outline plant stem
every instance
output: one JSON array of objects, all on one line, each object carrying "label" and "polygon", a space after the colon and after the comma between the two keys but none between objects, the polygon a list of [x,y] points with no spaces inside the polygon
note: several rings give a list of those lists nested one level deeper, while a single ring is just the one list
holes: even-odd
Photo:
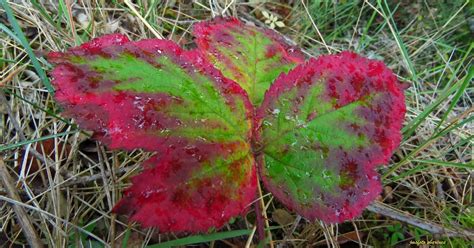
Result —
[{"label": "plant stem", "polygon": [[[31,247],[35,248],[39,248],[44,247],[39,237],[34,228],[33,224],[25,210],[22,206],[15,204],[11,204],[13,205],[13,209],[15,213],[23,232],[28,243]],[[16,191],[13,180],[8,172],[3,160],[0,157],[0,180],[4,186],[10,198],[21,203],[21,199]]]}]

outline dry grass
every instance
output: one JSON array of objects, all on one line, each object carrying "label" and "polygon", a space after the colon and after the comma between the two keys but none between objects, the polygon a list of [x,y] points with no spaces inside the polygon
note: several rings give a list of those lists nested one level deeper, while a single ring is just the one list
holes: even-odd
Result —
[{"label": "dry grass", "polygon": [[[60,110],[47,90],[47,81],[41,78],[41,70],[48,71],[50,67],[43,57],[46,52],[65,49],[106,33],[120,32],[134,40],[153,37],[172,39],[187,48],[194,45],[189,31],[193,23],[223,14],[236,16],[261,26],[264,21],[263,10],[273,13],[286,23],[286,27],[277,30],[304,48],[308,54],[315,56],[350,49],[370,57],[381,59],[404,81],[412,85],[406,92],[408,109],[405,122],[404,139],[388,166],[379,170],[383,174],[384,192],[379,200],[397,209],[460,232],[474,229],[472,139],[473,135],[472,38],[474,21],[467,2],[407,1],[387,5],[373,1],[342,1],[338,4],[291,1],[132,1],[73,1],[17,1],[7,1],[34,54],[28,55],[28,48],[7,18],[5,10],[0,8],[0,45],[1,88],[0,107],[0,150],[19,197],[15,199],[8,195],[6,187],[0,188],[0,244],[10,247],[24,246],[27,242],[12,205],[22,206],[43,242],[49,247],[100,247],[107,246],[140,247],[176,239],[186,242],[185,235],[162,234],[130,225],[124,217],[111,215],[110,211],[121,196],[121,190],[128,185],[130,176],[139,171],[139,164],[150,155],[140,151],[130,152],[111,151],[89,139],[90,135],[79,131],[73,121],[60,117]],[[473,241],[464,236],[453,238],[444,237],[382,215],[367,211],[360,218],[338,225],[327,225],[319,222],[311,223],[286,210],[269,194],[263,193],[270,225],[276,227],[271,230],[274,247],[355,246],[376,246],[407,245],[410,241],[437,240],[445,242],[445,246],[466,247]],[[251,233],[254,222],[253,212],[243,218],[239,218],[218,232],[215,240],[196,246],[231,247],[256,246],[250,235],[224,239],[225,231],[247,229]]]}]

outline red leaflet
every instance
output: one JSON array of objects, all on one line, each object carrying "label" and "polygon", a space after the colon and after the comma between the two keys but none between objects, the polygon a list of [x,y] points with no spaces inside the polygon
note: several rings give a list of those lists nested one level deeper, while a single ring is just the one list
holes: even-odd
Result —
[{"label": "red leaflet", "polygon": [[212,227],[222,227],[230,218],[240,214],[247,209],[255,198],[256,176],[253,157],[250,153],[238,154],[238,150],[247,150],[249,147],[238,147],[245,144],[234,144],[229,146],[215,147],[211,150],[204,146],[200,147],[186,147],[182,149],[171,149],[148,160],[144,165],[146,169],[143,173],[133,178],[133,187],[125,191],[124,198],[115,206],[114,211],[123,214],[130,214],[133,220],[141,223],[143,227],[157,226],[161,232],[174,231],[206,231]]},{"label": "red leaflet", "polygon": [[65,114],[76,119],[81,127],[94,131],[94,137],[113,148],[130,150],[140,148],[159,153],[145,163],[148,169],[135,179],[126,196],[114,210],[132,214],[132,218],[147,226],[155,226],[164,231],[205,231],[211,227],[220,227],[232,217],[244,212],[245,208],[255,197],[256,183],[254,163],[249,146],[252,108],[244,91],[234,82],[225,78],[211,65],[207,63],[195,52],[184,51],[171,41],[153,39],[131,42],[121,35],[109,35],[97,39],[63,53],[51,53],[48,60],[57,65],[51,74],[56,91],[56,100],[66,109]]}]

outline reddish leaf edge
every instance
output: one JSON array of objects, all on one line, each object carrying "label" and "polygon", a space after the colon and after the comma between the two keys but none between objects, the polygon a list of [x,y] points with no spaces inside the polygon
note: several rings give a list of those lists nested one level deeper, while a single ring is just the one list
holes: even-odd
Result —
[{"label": "reddish leaf edge", "polygon": [[[208,39],[203,39],[203,37],[208,37],[215,30],[219,30],[226,29],[230,27],[239,26],[239,27],[250,26],[250,25],[244,23],[235,17],[217,17],[210,20],[202,21],[195,24],[192,32],[195,38],[194,40],[198,47],[194,49],[202,54],[205,50],[209,50],[210,46]],[[300,49],[295,46],[291,45],[285,40],[283,36],[279,34],[274,30],[253,26],[258,30],[277,42],[279,44],[279,48],[282,53],[284,58],[289,60],[297,64],[304,63],[305,59],[303,54]],[[227,37],[223,37],[224,39]]]}]

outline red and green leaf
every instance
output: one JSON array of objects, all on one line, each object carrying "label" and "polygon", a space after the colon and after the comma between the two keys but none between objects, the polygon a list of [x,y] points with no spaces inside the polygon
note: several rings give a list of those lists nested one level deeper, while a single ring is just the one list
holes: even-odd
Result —
[{"label": "red and green leaf", "polygon": [[[177,191],[176,185],[183,184],[190,191],[199,191],[200,183],[186,184],[185,178],[192,178],[197,182],[209,182],[208,186],[221,193],[238,184],[243,191],[236,190],[228,192],[226,196],[229,201],[241,200],[243,205],[231,204],[234,209],[223,206],[212,205],[215,211],[223,213],[219,222],[216,218],[201,225],[164,224],[173,222],[173,209],[169,210],[168,222],[155,219],[148,221],[140,217],[146,215],[146,211],[138,211],[134,218],[147,226],[158,226],[161,230],[202,231],[212,226],[218,226],[242,210],[247,200],[254,197],[255,184],[249,183],[254,172],[249,143],[251,133],[252,107],[244,90],[234,82],[224,77],[198,53],[183,50],[171,41],[154,39],[131,42],[123,35],[106,35],[63,53],[57,52],[49,54],[49,61],[57,65],[51,74],[56,91],[56,100],[65,108],[65,114],[75,119],[81,127],[94,131],[94,136],[111,148],[120,148],[130,150],[139,148],[151,151],[158,151],[160,159],[154,158],[147,162],[149,168],[154,163],[156,168],[147,170],[129,191],[129,195],[122,206],[130,206],[130,202],[138,202],[150,208],[161,202],[154,202],[157,198],[152,198],[148,201],[140,198],[140,194],[145,194],[150,190],[158,191],[164,189],[171,195]],[[192,211],[197,206],[189,202],[179,202],[181,211]],[[235,173],[235,177],[247,178],[239,181],[228,181],[229,177],[221,176]],[[175,180],[158,183],[153,181],[168,176]],[[190,169],[187,177],[180,177],[178,173]],[[175,154],[187,153],[189,158],[181,158]],[[168,155],[170,149],[179,151]],[[150,188],[144,187],[146,183]],[[119,209],[131,209],[125,207]]]},{"label": "red and green leaf", "polygon": [[398,145],[401,139],[400,131],[405,111],[403,90],[393,73],[380,61],[368,60],[348,51],[337,55],[323,56],[298,66],[286,75],[281,75],[266,94],[264,102],[258,111],[256,132],[263,154],[258,158],[259,172],[266,187],[280,200],[286,205],[311,220],[318,219],[328,222],[340,222],[357,216],[380,193],[381,187],[376,166],[387,163],[393,151]]},{"label": "red and green leaf", "polygon": [[237,143],[218,147],[187,147],[183,149],[171,149],[153,157],[146,162],[145,171],[132,179],[134,185],[124,193],[124,198],[115,206],[114,211],[118,213],[131,215],[131,219],[140,223],[145,227],[158,226],[160,232],[175,231],[206,231],[212,227],[222,227],[230,218],[241,214],[243,209],[247,209],[255,198],[256,176],[253,155],[248,152],[248,144],[242,143]]},{"label": "red and green leaf", "polygon": [[254,26],[245,25],[235,18],[217,18],[211,21],[202,22],[195,25],[193,34],[196,36],[196,41],[198,48],[224,75],[240,84],[242,88],[246,90],[252,103],[256,106],[260,105],[263,99],[265,93],[276,78],[283,72],[287,72],[295,66],[305,60],[298,49],[287,44],[280,35],[271,30],[258,28]]},{"label": "red and green leaf", "polygon": [[[400,130],[405,112],[403,89],[393,74],[382,62],[365,59],[349,52],[313,59],[302,65],[302,53],[287,44],[273,31],[242,24],[235,18],[218,18],[212,21],[200,23],[195,27],[198,49],[186,52],[171,41],[153,39],[131,42],[123,35],[107,35],[62,53],[56,52],[49,54],[48,59],[56,66],[52,73],[57,101],[64,107],[66,115],[75,118],[81,127],[94,131],[95,138],[112,148],[143,149],[158,153],[144,163],[145,171],[132,179],[133,184],[126,192],[124,197],[114,208],[115,212],[129,215],[145,227],[158,227],[160,231],[205,231],[213,227],[221,227],[231,218],[244,212],[255,197],[256,185],[255,150],[262,180],[268,189],[286,205],[311,220],[318,219],[328,222],[339,222],[355,217],[379,194],[381,188],[376,167],[386,163],[401,140]],[[252,104],[261,105],[255,118]]]}]

